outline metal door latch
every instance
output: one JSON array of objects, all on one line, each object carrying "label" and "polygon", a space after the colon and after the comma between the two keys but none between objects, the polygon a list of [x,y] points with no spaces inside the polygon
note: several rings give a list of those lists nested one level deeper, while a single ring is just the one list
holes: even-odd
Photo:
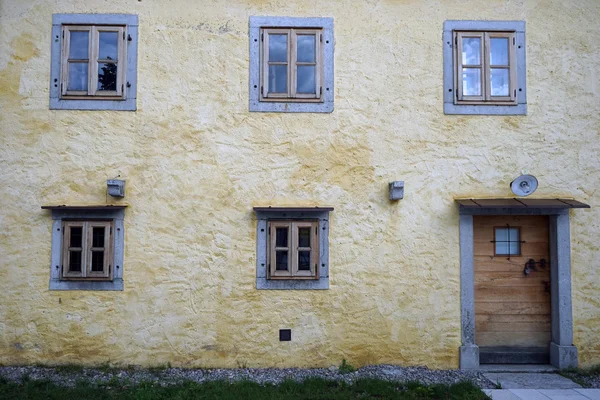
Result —
[{"label": "metal door latch", "polygon": [[545,259],[541,259],[537,263],[534,259],[530,259],[526,262],[524,270],[524,275],[528,276],[531,272],[536,271],[538,271],[538,265],[540,269],[545,269],[548,264],[546,260]]}]

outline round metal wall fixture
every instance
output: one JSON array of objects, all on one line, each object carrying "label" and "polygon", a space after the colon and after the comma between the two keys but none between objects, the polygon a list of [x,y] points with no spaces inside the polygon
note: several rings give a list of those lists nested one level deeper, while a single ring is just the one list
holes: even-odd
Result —
[{"label": "round metal wall fixture", "polygon": [[517,196],[525,197],[533,193],[537,189],[538,185],[538,181],[535,176],[531,175],[521,175],[511,182],[510,186],[513,193]]}]

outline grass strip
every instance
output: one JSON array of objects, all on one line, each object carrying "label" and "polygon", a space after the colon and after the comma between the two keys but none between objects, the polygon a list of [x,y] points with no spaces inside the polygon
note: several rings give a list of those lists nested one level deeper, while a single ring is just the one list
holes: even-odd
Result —
[{"label": "grass strip", "polygon": [[415,382],[407,383],[392,382],[375,379],[360,379],[350,384],[340,381],[331,381],[314,378],[303,382],[285,381],[278,385],[267,384],[263,385],[248,381],[230,383],[223,381],[214,381],[202,383],[189,382],[167,386],[161,386],[154,383],[143,383],[132,385],[103,386],[80,381],[73,387],[63,387],[47,381],[36,381],[28,380],[18,383],[0,380],[0,399],[52,400],[57,399],[108,400],[116,399],[149,400],[171,399],[178,400],[190,399],[211,400],[309,400],[400,399],[439,399],[462,400],[480,400],[489,399],[479,388],[469,382],[463,382],[451,385],[439,385],[425,386]]}]

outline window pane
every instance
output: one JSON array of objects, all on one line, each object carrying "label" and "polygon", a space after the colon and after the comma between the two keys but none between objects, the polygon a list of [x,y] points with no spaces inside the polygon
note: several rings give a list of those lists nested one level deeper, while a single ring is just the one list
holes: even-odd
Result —
[{"label": "window pane", "polygon": [[287,65],[269,65],[269,93],[287,93]]},{"label": "window pane", "polygon": [[276,247],[288,247],[288,233],[289,229],[287,227],[283,227],[281,228],[276,228]]},{"label": "window pane", "polygon": [[98,90],[115,91],[117,90],[117,64],[109,63],[99,63],[98,68]]},{"label": "window pane", "polygon": [[105,228],[103,227],[93,227],[92,242],[92,247],[104,247],[105,232]]},{"label": "window pane", "polygon": [[88,63],[69,63],[68,68],[68,86],[67,90],[82,91],[87,91],[88,87]]},{"label": "window pane", "polygon": [[480,69],[472,68],[464,68],[462,73],[463,83],[463,96],[481,96],[481,73]]},{"label": "window pane", "polygon": [[309,227],[302,227],[298,229],[299,233],[299,242],[298,246],[301,247],[310,247],[310,240],[311,228]]},{"label": "window pane", "polygon": [[495,228],[495,253],[498,255],[520,255],[520,232],[519,228]]},{"label": "window pane", "polygon": [[298,254],[298,270],[307,271],[305,270],[310,270],[310,251],[299,251]]},{"label": "window pane", "polygon": [[69,254],[69,272],[81,272],[81,264],[82,252],[80,251],[70,251]]},{"label": "window pane", "polygon": [[98,60],[117,60],[118,54],[118,32],[99,32],[99,49]]},{"label": "window pane", "polygon": [[297,62],[315,62],[315,35],[297,35]]},{"label": "window pane", "polygon": [[481,53],[480,55],[481,47],[481,38],[462,38],[462,65],[481,65]]},{"label": "window pane", "polygon": [[91,271],[94,272],[102,272],[104,268],[104,252],[102,251],[93,251],[92,254],[92,262]]},{"label": "window pane", "polygon": [[70,230],[70,247],[82,248],[82,227],[71,227]]},{"label": "window pane", "polygon": [[508,65],[509,38],[490,38],[490,65]]},{"label": "window pane", "polygon": [[88,54],[89,44],[89,31],[70,31],[70,40],[69,59],[83,59],[85,60],[89,58]]},{"label": "window pane", "polygon": [[269,37],[269,62],[287,62],[287,34],[270,34]]},{"label": "window pane", "polygon": [[288,251],[286,250],[284,251],[276,251],[276,270],[288,270]]},{"label": "window pane", "polygon": [[316,93],[315,80],[315,74],[316,70],[315,66],[297,66],[297,87],[296,89],[298,93],[307,93],[312,94]]},{"label": "window pane", "polygon": [[496,228],[495,233],[495,241],[500,241],[507,242],[508,240],[508,229],[506,228]]},{"label": "window pane", "polygon": [[507,69],[491,68],[491,96],[509,96],[509,70]]},{"label": "window pane", "polygon": [[518,228],[510,228],[509,231],[509,250],[511,255],[516,255],[520,254],[520,233]]}]

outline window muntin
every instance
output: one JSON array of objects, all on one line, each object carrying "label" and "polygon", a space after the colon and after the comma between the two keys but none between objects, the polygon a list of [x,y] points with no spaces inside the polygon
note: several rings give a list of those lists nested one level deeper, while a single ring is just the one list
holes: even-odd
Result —
[{"label": "window muntin", "polygon": [[268,267],[269,279],[319,279],[318,267],[319,259],[318,230],[318,221],[270,221],[268,225]]},{"label": "window muntin", "polygon": [[516,71],[515,32],[492,32],[474,31],[468,32],[454,31],[455,53],[455,69],[454,74],[456,93],[455,104],[494,104],[505,105],[516,104]]},{"label": "window muntin", "polygon": [[322,101],[322,92],[321,83],[323,70],[321,40],[322,36],[321,29],[275,28],[262,28],[261,33],[261,101],[286,101],[309,102]]},{"label": "window muntin", "polygon": [[520,227],[494,227],[494,236],[495,256],[517,256],[521,255],[521,250]]},{"label": "window muntin", "polygon": [[62,25],[63,43],[61,54],[61,98],[104,99],[125,99],[125,78],[126,42],[125,26],[85,25]]},{"label": "window muntin", "polygon": [[68,280],[112,280],[112,266],[110,261],[112,256],[113,248],[112,239],[113,223],[110,221],[63,221],[63,239],[62,260],[61,279]]}]

